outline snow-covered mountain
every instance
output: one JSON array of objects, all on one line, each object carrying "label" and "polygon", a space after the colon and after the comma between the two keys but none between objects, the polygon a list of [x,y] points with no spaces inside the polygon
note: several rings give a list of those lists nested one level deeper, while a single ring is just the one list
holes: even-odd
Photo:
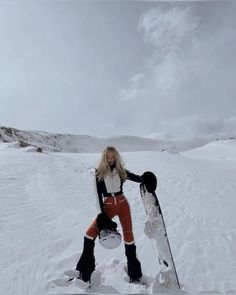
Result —
[{"label": "snow-covered mountain", "polygon": [[156,139],[133,136],[100,137],[95,137],[87,135],[58,134],[39,131],[25,131],[9,127],[0,127],[0,142],[15,142],[15,146],[22,147],[24,148],[29,146],[41,149],[44,151],[59,152],[76,152],[74,153],[100,152],[107,146],[115,146],[120,151],[126,152],[131,151],[165,151],[176,152],[188,150],[197,147],[201,146],[212,141],[212,137],[198,138],[194,138],[187,140],[181,140],[177,141],[171,140],[160,140]]},{"label": "snow-covered mountain", "polygon": [[167,149],[176,143],[169,141],[162,141],[153,139],[131,136],[103,137],[94,137],[87,135],[56,134],[52,133],[36,131],[24,131],[13,128],[7,127],[0,127],[0,141],[7,142],[17,141],[21,147],[32,146],[39,147],[43,150],[55,152],[99,152],[103,150],[106,146],[113,145],[117,147],[121,151],[144,150],[158,150]]},{"label": "snow-covered mountain", "polygon": [[[10,148],[14,143],[0,143],[0,177],[1,181],[0,192],[0,258],[1,264],[0,293],[10,295],[43,294],[75,294],[84,293],[73,284],[65,288],[55,287],[51,283],[54,278],[63,278],[63,272],[74,268],[82,250],[84,233],[97,213],[95,203],[94,180],[91,172],[100,159],[101,153],[29,153],[27,148]],[[224,141],[219,140],[191,151],[176,153],[152,151],[122,152],[122,156],[128,169],[135,173],[140,174],[147,170],[153,171],[158,177],[157,193],[165,219],[168,234],[181,286],[186,293],[193,294],[236,294],[236,221],[235,217],[236,199],[236,141],[233,139]],[[144,233],[145,212],[141,201],[137,183],[127,181],[124,185],[124,192],[130,203],[137,251],[144,273],[152,283],[144,290],[125,281],[125,273],[123,268],[126,262],[123,245],[113,250],[106,250],[96,241],[95,253],[97,265],[96,272],[92,278],[95,287],[90,291],[101,294],[157,294],[155,279],[159,269],[154,243]]]}]

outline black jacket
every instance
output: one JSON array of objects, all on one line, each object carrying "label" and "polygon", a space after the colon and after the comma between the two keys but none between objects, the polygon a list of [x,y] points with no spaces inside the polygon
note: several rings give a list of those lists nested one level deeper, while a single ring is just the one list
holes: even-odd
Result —
[{"label": "black jacket", "polygon": [[[110,193],[114,193],[118,192],[122,194],[123,192],[123,183],[124,183],[120,178],[120,182],[119,189],[117,189],[117,191],[108,192],[107,189],[106,182],[103,178],[99,181],[97,177],[95,175],[96,179],[96,187],[99,203],[101,210],[101,212],[104,212],[103,203],[103,198],[110,195],[108,194]],[[127,175],[127,179],[136,182],[141,183],[142,179],[141,177],[142,176],[136,175],[127,170],[126,171]]]}]

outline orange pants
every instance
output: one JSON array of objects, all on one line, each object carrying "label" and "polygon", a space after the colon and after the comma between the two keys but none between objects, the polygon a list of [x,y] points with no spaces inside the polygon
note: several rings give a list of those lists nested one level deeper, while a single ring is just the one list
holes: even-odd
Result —
[{"label": "orange pants", "polygon": [[[123,233],[123,237],[125,244],[133,244],[134,240],[132,228],[132,222],[130,208],[129,204],[126,198],[122,193],[121,195],[110,197],[105,198],[104,205],[104,210],[107,215],[111,220],[113,217],[118,215],[122,228]],[[99,232],[99,231],[96,224],[96,219],[95,219],[90,226],[86,232],[86,237],[94,239],[98,236]]]}]

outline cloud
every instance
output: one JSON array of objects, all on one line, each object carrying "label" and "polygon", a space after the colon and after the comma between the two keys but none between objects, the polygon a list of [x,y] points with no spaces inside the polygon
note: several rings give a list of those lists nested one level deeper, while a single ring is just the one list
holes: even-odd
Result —
[{"label": "cloud", "polygon": [[151,44],[155,46],[159,53],[166,54],[166,53],[178,51],[181,47],[183,43],[189,35],[193,31],[197,28],[198,24],[198,18],[193,16],[191,12],[190,8],[181,9],[177,7],[174,7],[166,11],[159,8],[152,9],[147,12],[141,16],[138,26],[138,28],[143,34],[144,41]]},{"label": "cloud", "polygon": [[[192,137],[199,134],[203,136],[207,135],[228,134],[232,133],[232,130],[236,130],[236,116],[229,118],[225,119],[221,118],[203,118],[197,115],[189,117],[184,117],[180,119],[175,121],[171,120],[162,121],[162,130],[166,133],[164,134],[169,134],[169,137],[182,137],[184,133],[186,137]],[[236,132],[233,133],[236,134]]]},{"label": "cloud", "polygon": [[144,82],[145,84],[145,75],[142,73],[138,73],[129,79],[129,87],[125,89],[125,88],[121,90],[118,96],[118,100],[121,101],[125,101],[134,99],[139,96],[147,94],[147,92],[143,85]]},{"label": "cloud", "polygon": [[[140,114],[145,117],[143,124],[149,134],[157,132],[163,135],[163,130],[169,136],[182,136],[198,135],[217,131],[233,132],[234,123],[230,124],[236,109],[235,95],[236,87],[234,80],[236,73],[235,44],[236,32],[234,18],[234,11],[228,3],[222,11],[212,6],[215,18],[208,14],[202,14],[192,5],[187,4],[183,5],[176,4],[172,7],[161,6],[148,10],[141,16],[137,27],[143,38],[144,42],[151,52],[146,58],[145,69],[141,74],[135,74],[129,81],[128,87],[122,90],[119,97],[120,102],[129,101],[130,108],[132,101],[139,105],[142,111],[133,119],[134,124],[139,121]],[[133,103],[133,107],[137,112],[137,107]]]},{"label": "cloud", "polygon": [[173,89],[184,79],[184,80],[188,78],[187,68],[181,60],[183,42],[187,42],[190,34],[198,27],[198,18],[192,16],[191,11],[189,8],[182,9],[175,7],[165,11],[159,8],[151,9],[142,15],[138,24],[138,29],[143,35],[143,39],[145,43],[152,45],[153,51],[151,56],[146,61],[146,72],[141,74],[136,74],[129,80],[130,86],[126,89],[122,89],[120,96],[121,100],[133,99],[146,93],[147,95],[153,92],[154,90],[161,94],[166,94]]}]

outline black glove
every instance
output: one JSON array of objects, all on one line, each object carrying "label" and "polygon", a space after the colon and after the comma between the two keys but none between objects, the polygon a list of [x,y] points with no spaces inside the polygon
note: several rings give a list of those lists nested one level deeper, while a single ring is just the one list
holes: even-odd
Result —
[{"label": "black glove", "polygon": [[109,218],[105,212],[103,212],[97,215],[97,226],[100,232],[103,229],[116,230],[117,226],[117,223],[113,221]]},{"label": "black glove", "polygon": [[144,183],[144,179],[143,175],[140,176],[141,182],[140,184],[142,185],[146,184]]}]

